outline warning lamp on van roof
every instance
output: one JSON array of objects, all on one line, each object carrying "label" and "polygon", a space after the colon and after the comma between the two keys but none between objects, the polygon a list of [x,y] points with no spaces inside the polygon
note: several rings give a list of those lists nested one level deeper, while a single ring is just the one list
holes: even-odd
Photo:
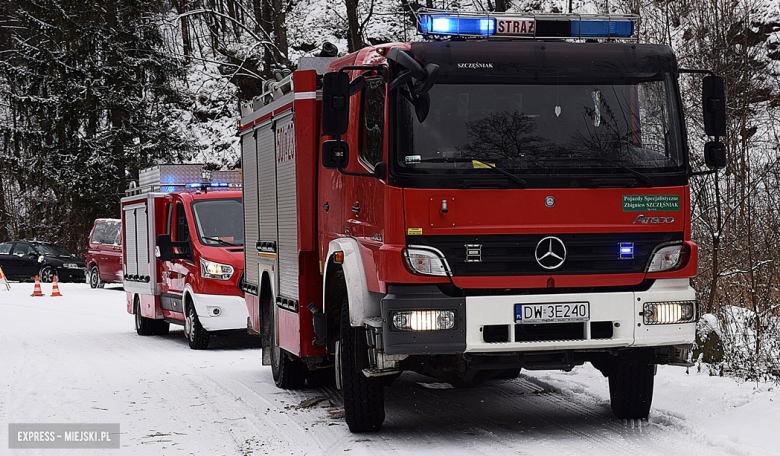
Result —
[{"label": "warning lamp on van roof", "polygon": [[610,39],[633,40],[637,39],[637,28],[638,16],[632,15],[543,14],[532,14],[473,12],[458,12],[422,9],[419,15],[419,31],[426,37],[488,37],[521,38],[599,39]]}]

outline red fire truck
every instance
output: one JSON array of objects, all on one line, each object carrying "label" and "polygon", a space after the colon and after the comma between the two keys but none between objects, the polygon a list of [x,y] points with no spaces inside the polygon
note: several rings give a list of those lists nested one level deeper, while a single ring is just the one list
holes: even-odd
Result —
[{"label": "red fire truck", "polygon": [[243,296],[238,286],[243,267],[243,213],[239,171],[212,171],[209,179],[204,179],[202,164],[184,165],[161,165],[139,172],[139,185],[131,188],[121,202],[123,253],[122,257],[123,283],[127,296],[127,311],[135,316],[135,327],[139,335],[168,334],[170,323],[183,325],[191,349],[206,349],[212,334],[219,331],[243,330],[247,327],[248,316]]},{"label": "red fire truck", "polygon": [[717,137],[725,134],[723,81],[709,71],[680,69],[669,46],[637,43],[636,16],[526,15],[421,11],[419,28],[428,40],[368,47],[340,58],[302,58],[298,70],[240,109],[246,248],[243,288],[253,331],[263,336],[264,357],[279,388],[295,388],[334,380],[343,393],[346,421],[353,432],[378,430],[384,421],[384,388],[405,370],[434,376],[459,386],[518,375],[520,369],[571,369],[588,361],[608,378],[613,412],[621,419],[642,419],[649,415],[656,364],[687,364],[698,315],[696,295],[688,280],[697,272],[697,246],[691,239],[689,180],[693,175],[678,84],[681,72],[710,73],[703,81],[706,134],[716,137],[703,150],[710,173],[725,165],[725,151]]}]

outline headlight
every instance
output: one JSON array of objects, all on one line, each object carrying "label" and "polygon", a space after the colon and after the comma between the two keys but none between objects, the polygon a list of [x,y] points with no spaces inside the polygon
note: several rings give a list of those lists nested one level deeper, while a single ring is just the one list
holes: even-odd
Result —
[{"label": "headlight", "polygon": [[455,328],[455,312],[452,310],[414,310],[410,311],[396,311],[391,313],[392,329],[399,331],[420,331],[447,330]]},{"label": "headlight", "polygon": [[411,271],[418,274],[438,276],[450,276],[450,271],[443,254],[437,250],[429,247],[421,246],[411,246],[404,250],[404,255]]},{"label": "headlight", "polygon": [[643,305],[643,316],[644,324],[649,325],[666,324],[689,323],[696,320],[696,301],[674,301],[670,302],[648,302]]},{"label": "headlight", "polygon": [[647,272],[659,272],[672,270],[679,267],[683,257],[683,247],[682,243],[677,245],[667,246],[659,249],[653,253]]},{"label": "headlight", "polygon": [[202,258],[200,259],[201,269],[201,276],[204,278],[220,280],[229,280],[234,272],[234,268],[232,266],[210,261]]}]

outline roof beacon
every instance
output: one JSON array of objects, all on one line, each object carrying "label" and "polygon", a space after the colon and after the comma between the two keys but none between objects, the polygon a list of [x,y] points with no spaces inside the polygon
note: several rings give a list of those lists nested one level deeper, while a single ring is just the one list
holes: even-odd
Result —
[{"label": "roof beacon", "polygon": [[421,9],[419,16],[419,30],[425,38],[460,37],[506,37],[538,39],[543,38],[576,39],[637,40],[637,25],[639,17],[635,15],[596,15],[574,14],[532,14],[473,12],[457,12],[438,10]]}]

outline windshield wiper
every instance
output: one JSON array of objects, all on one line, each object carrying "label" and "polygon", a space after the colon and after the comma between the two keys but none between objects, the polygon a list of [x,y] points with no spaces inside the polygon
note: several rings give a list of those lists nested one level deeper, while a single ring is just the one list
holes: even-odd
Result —
[{"label": "windshield wiper", "polygon": [[207,240],[216,242],[221,245],[226,246],[235,246],[240,244],[236,244],[229,242],[225,241],[217,237],[214,237],[202,236],[202,238]]},{"label": "windshield wiper", "polygon": [[429,158],[420,158],[415,161],[409,163],[426,163],[439,162],[443,163],[450,162],[476,162],[486,167],[484,168],[473,168],[476,169],[489,169],[496,173],[501,174],[518,184],[521,188],[525,188],[528,184],[525,180],[514,174],[485,161],[487,159],[481,159],[469,157],[433,157]]},{"label": "windshield wiper", "polygon": [[559,157],[555,158],[549,158],[549,160],[556,161],[589,161],[594,162],[607,163],[627,172],[638,178],[649,186],[654,186],[655,184],[653,179],[642,173],[609,158],[595,157]]}]

